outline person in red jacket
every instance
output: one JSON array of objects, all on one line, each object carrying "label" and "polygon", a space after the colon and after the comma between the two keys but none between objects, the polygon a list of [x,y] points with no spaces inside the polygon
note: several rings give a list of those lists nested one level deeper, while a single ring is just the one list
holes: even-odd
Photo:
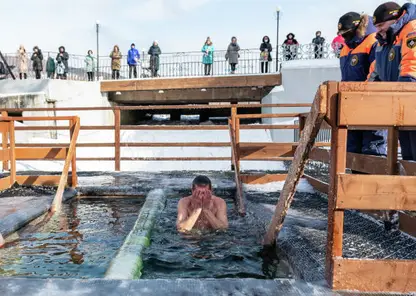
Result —
[{"label": "person in red jacket", "polygon": [[[340,65],[342,77],[342,81],[366,81],[370,70],[370,66],[375,59],[375,51],[377,43],[376,36],[376,29],[372,22],[372,18],[367,15],[361,15],[355,12],[349,12],[341,17],[338,24],[339,32],[345,40],[345,44],[342,49],[340,55]],[[348,130],[347,152],[371,155],[384,156],[387,154],[387,134],[385,130],[375,130],[371,131],[365,130]]]},{"label": "person in red jacket", "polygon": [[337,58],[340,58],[340,53],[342,49],[345,44],[345,43],[344,39],[340,33],[338,33],[338,34],[333,40],[331,44],[331,46]]},{"label": "person in red jacket", "polygon": [[[378,45],[376,51],[376,57],[375,61],[372,65],[368,81],[381,81],[416,82],[416,4],[408,3],[402,6],[394,2],[388,2],[379,6],[374,13],[374,22],[376,26],[378,34],[377,33]],[[399,136],[402,158],[405,160],[411,160],[416,161],[416,131],[400,131]]]}]

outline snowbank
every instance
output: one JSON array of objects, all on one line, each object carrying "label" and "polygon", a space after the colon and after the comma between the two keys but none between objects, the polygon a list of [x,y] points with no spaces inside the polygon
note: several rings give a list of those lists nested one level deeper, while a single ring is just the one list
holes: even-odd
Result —
[{"label": "snowbank", "polygon": [[[244,189],[245,191],[266,192],[277,192],[282,190],[284,185],[284,181],[279,181],[281,182],[274,182],[266,184],[257,184],[253,185],[249,184],[244,184]],[[314,193],[315,193],[315,191],[311,185],[309,184],[307,180],[303,179],[301,179],[297,187],[297,192]]]}]

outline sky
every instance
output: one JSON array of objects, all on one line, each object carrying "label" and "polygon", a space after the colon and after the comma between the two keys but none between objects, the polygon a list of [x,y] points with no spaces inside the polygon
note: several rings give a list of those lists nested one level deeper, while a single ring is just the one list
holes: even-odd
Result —
[{"label": "sky", "polygon": [[[77,0],[66,1],[46,0],[21,0],[17,2],[5,0],[0,0],[1,15],[0,20],[0,50],[4,53],[15,53],[21,43],[30,51],[36,44],[44,51],[57,51],[59,46],[64,45],[68,53],[83,55],[91,48],[96,55],[96,20],[100,22],[100,56],[109,54],[114,45],[118,44],[123,52],[127,52],[131,43],[135,43],[138,49],[148,49],[154,39],[158,41],[163,52],[199,51],[208,35],[213,40],[215,49],[225,49],[233,36],[237,37],[241,48],[258,48],[264,35],[269,35],[271,42],[275,46],[277,31],[276,10],[280,7],[279,43],[282,43],[289,32],[293,32],[300,43],[310,43],[317,30],[322,31],[322,35],[330,42],[335,36],[339,17],[346,12],[353,11],[372,14],[377,6],[387,1],[384,0],[248,0]],[[407,0],[400,0],[396,2],[403,5]]]}]

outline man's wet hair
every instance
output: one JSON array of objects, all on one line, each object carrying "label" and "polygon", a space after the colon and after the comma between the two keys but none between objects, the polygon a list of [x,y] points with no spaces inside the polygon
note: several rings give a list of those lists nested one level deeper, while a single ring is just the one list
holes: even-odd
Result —
[{"label": "man's wet hair", "polygon": [[192,183],[192,187],[193,189],[197,186],[209,186],[209,189],[212,189],[212,184],[210,179],[206,176],[200,175],[195,178]]}]

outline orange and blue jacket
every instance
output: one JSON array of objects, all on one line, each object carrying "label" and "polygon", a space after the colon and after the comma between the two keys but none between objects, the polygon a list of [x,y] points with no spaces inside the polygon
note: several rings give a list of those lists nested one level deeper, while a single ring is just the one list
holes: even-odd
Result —
[{"label": "orange and blue jacket", "polygon": [[369,73],[371,65],[375,59],[375,50],[377,45],[376,34],[376,29],[370,19],[366,31],[366,35],[362,37],[356,37],[345,44],[341,51],[340,58],[340,62],[342,78],[342,81],[365,81]]},{"label": "orange and blue jacket", "polygon": [[402,15],[390,28],[387,33],[387,38],[383,39],[380,35],[377,35],[378,43],[376,50],[376,61],[371,65],[370,74],[368,78],[369,81],[387,81],[416,82],[416,5],[407,2],[402,8]]}]

